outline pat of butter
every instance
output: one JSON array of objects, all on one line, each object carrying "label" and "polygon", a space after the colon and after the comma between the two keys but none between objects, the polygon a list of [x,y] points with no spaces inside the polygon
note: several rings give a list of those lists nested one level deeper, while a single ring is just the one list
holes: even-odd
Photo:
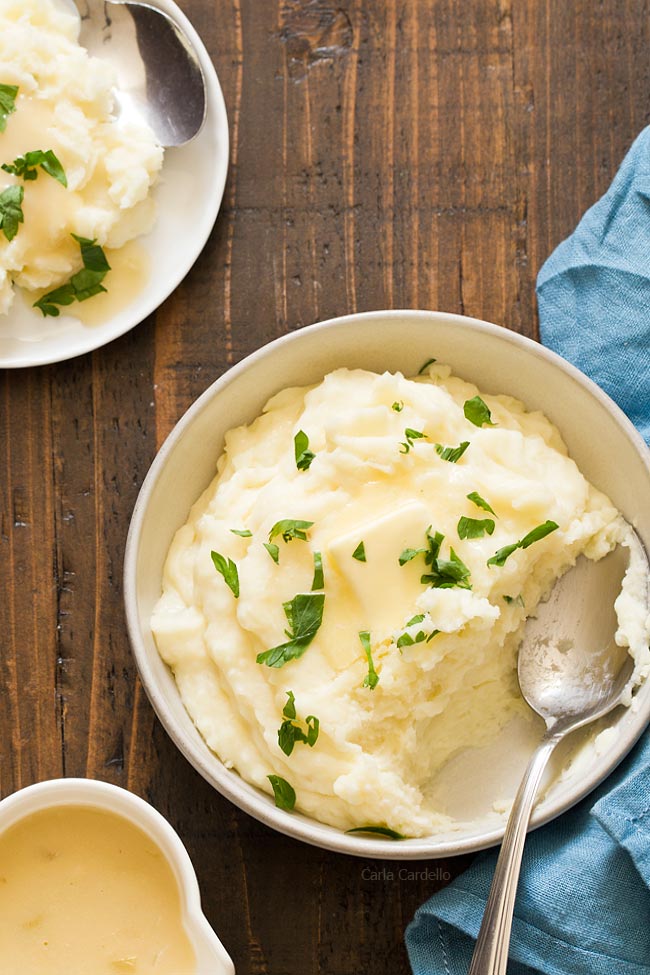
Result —
[{"label": "pat of butter", "polygon": [[[427,510],[420,502],[409,502],[394,510],[360,523],[358,529],[333,538],[326,549],[331,563],[341,575],[351,594],[358,601],[361,615],[374,643],[380,642],[401,628],[407,619],[416,612],[415,603],[422,592],[421,575],[426,570],[422,557],[417,557],[401,566],[398,558],[406,548],[426,548],[426,531],[432,521]],[[360,562],[352,556],[360,542],[364,543],[366,562]],[[409,613],[409,607],[413,607],[413,613]]]}]

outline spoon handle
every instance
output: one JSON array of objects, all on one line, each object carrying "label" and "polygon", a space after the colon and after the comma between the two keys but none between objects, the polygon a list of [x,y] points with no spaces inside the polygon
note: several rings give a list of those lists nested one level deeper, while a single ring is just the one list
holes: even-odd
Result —
[{"label": "spoon handle", "polygon": [[514,905],[525,839],[532,809],[542,775],[553,750],[563,734],[552,734],[544,737],[530,760],[516,796],[508,821],[476,945],[469,970],[468,975],[505,975],[506,971]]}]

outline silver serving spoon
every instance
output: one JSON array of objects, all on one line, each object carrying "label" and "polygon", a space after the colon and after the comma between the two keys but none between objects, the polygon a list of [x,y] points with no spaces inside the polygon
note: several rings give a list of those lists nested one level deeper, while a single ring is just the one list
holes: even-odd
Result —
[{"label": "silver serving spoon", "polygon": [[203,124],[206,112],[205,83],[198,56],[190,41],[177,24],[165,12],[145,3],[115,0],[73,0],[81,16],[80,43],[93,55],[109,60],[116,70],[117,84],[116,97],[121,113],[133,114],[145,119],[161,145],[167,147],[184,145],[197,135]]},{"label": "silver serving spoon", "polygon": [[[625,648],[618,647],[614,641],[617,624],[614,603],[629,561],[627,548],[619,547],[597,563],[581,557],[573,568],[557,582],[548,601],[539,606],[537,617],[528,621],[518,656],[518,675],[521,691],[527,702],[546,722],[546,732],[530,761],[514,801],[506,829],[468,975],[505,975],[515,898],[527,828],[541,778],[550,756],[557,744],[569,734],[603,716],[618,705],[633,670],[633,662]],[[643,551],[640,541],[635,535],[631,541]]]}]

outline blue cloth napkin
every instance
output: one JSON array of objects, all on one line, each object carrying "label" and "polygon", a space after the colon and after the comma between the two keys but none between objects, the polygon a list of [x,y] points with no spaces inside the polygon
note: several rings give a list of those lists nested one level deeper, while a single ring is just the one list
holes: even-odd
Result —
[{"label": "blue cloth napkin", "polygon": [[[650,736],[647,731],[633,752],[606,782],[573,810],[528,837],[512,930],[509,975],[650,975]],[[610,394],[650,442],[650,127],[637,138],[606,195],[585,214],[574,233],[556,249],[539,273],[537,288],[542,341],[580,368]],[[405,934],[414,975],[466,975],[495,866],[496,852],[480,855],[465,873],[420,908]]]}]

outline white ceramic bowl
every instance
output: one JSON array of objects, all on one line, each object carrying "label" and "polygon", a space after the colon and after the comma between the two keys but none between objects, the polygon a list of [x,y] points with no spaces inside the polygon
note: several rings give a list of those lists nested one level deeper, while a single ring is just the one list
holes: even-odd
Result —
[{"label": "white ceramic bowl", "polygon": [[0,801],[0,833],[31,814],[54,807],[75,805],[98,808],[122,816],[144,831],[159,848],[168,861],[181,891],[182,922],[196,953],[197,963],[196,975],[234,975],[234,965],[202,912],[197,878],[188,854],[179,837],[165,818],[146,802],[130,792],[108,783],[82,778],[63,778],[43,782],[24,788]]},{"label": "white ceramic bowl", "polygon": [[[129,632],[137,664],[147,693],[166,730],[189,761],[220,792],[253,816],[282,832],[318,846],[362,856],[406,859],[429,858],[477,850],[498,842],[503,835],[504,819],[492,810],[494,800],[510,797],[534,742],[522,734],[503,740],[468,764],[453,763],[441,786],[449,811],[463,820],[458,829],[430,837],[396,842],[344,833],[299,814],[276,810],[272,799],[230,772],[207,747],[184,708],[171,673],[159,657],[150,628],[151,611],[160,594],[163,565],[174,533],[186,521],[189,509],[213,477],[226,430],[256,418],[269,397],[284,387],[318,382],[328,371],[343,366],[416,373],[423,362],[433,356],[487,392],[512,394],[532,409],[540,409],[558,426],[573,457],[586,477],[609,496],[635,528],[650,551],[650,454],[631,423],[600,389],[557,355],[519,335],[488,323],[449,314],[420,311],[387,311],[352,315],[299,330],[262,348],[220,377],[189,409],[164,443],[144,482],[134,511],[125,558],[125,598]],[[633,745],[650,717],[650,681],[638,690],[635,709],[619,709],[607,721],[619,731],[596,755],[592,736],[574,737],[559,761],[573,763],[567,774],[555,778],[533,816],[536,827],[565,811],[603,780]]]}]

